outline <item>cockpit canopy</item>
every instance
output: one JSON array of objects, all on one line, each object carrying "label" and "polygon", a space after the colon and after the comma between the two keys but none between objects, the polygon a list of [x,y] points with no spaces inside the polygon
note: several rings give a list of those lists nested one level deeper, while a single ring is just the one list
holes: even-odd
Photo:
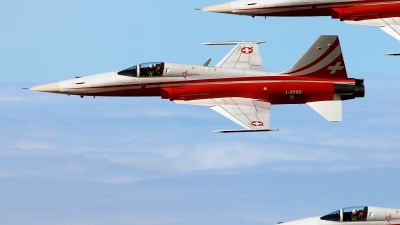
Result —
[{"label": "cockpit canopy", "polygon": [[164,72],[164,62],[148,62],[150,63],[145,63],[139,64],[118,72],[118,75],[133,77],[159,77],[163,76]]},{"label": "cockpit canopy", "polygon": [[368,208],[369,207],[366,206],[362,207],[350,207],[335,211],[326,215],[321,217],[320,219],[322,220],[335,221],[352,222],[357,221],[365,221],[367,217],[368,212]]},{"label": "cockpit canopy", "polygon": [[335,221],[340,221],[340,210],[336,210],[338,211],[335,211],[326,215],[321,217],[320,219],[322,220]]}]

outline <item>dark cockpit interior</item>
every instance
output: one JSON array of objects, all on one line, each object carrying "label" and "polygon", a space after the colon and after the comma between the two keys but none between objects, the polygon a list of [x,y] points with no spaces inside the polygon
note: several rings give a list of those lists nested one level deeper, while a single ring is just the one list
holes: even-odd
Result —
[{"label": "dark cockpit interior", "polygon": [[150,62],[148,63],[144,63],[137,65],[131,67],[126,69],[119,72],[118,71],[118,75],[134,77],[158,77],[163,76],[164,70],[164,63],[162,62]]},{"label": "dark cockpit interior", "polygon": [[352,207],[348,208],[344,208],[343,211],[343,221],[361,221],[366,220],[368,211],[368,207]]},{"label": "dark cockpit interior", "polygon": [[[365,221],[367,218],[368,211],[368,207],[364,206],[366,207],[355,207],[343,208],[342,210],[338,210],[336,211],[321,217],[320,219],[322,220],[335,221],[352,222],[357,221]],[[342,216],[342,221],[341,219]]]}]

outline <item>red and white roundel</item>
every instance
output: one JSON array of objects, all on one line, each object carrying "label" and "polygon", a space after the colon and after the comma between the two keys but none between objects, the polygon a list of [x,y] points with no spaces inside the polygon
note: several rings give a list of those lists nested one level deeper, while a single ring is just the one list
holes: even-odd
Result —
[{"label": "red and white roundel", "polygon": [[252,54],[254,50],[252,49],[254,48],[248,47],[243,47],[241,50],[242,53],[247,54]]},{"label": "red and white roundel", "polygon": [[264,126],[264,123],[261,121],[255,121],[251,122],[251,125],[256,127],[260,127]]}]

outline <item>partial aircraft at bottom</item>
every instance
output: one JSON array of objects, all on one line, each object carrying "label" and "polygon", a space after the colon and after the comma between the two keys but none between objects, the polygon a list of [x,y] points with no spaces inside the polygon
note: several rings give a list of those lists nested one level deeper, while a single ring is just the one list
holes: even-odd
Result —
[{"label": "partial aircraft at bottom", "polygon": [[142,63],[121,71],[111,72],[82,77],[33,87],[29,89],[37,91],[80,96],[135,97],[150,97],[157,96],[181,104],[207,106],[245,128],[246,129],[222,130],[215,132],[238,132],[271,131],[277,130],[270,128],[270,112],[272,104],[307,104],[329,121],[342,121],[342,101],[364,96],[365,92],[364,83],[361,79],[348,78],[339,40],[336,35],[321,35],[292,68],[284,72],[276,73],[264,71],[258,45],[265,42],[254,41],[244,42],[219,42],[205,43],[205,45],[236,45],[215,67],[209,66],[210,60],[202,65],[196,65],[162,62]]},{"label": "partial aircraft at bottom", "polygon": [[359,207],[351,207],[340,209],[321,217],[314,217],[303,219],[283,223],[281,222],[277,224],[290,225],[400,225],[400,211],[399,209],[364,206]]}]

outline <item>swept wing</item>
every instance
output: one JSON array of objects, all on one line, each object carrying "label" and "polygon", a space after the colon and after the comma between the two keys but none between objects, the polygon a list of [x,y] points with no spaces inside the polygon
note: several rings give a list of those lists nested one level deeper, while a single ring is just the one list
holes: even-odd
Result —
[{"label": "swept wing", "polygon": [[207,106],[231,120],[245,128],[245,130],[226,130],[214,131],[223,133],[232,132],[243,132],[266,131],[275,131],[274,129],[270,129],[270,111],[271,105],[270,103],[254,99],[242,98],[219,98],[215,99],[210,99],[187,101],[175,101],[176,103],[190,105]]},{"label": "swept wing", "polygon": [[238,42],[232,41],[234,42],[215,42],[203,43],[203,45],[236,45],[215,67],[228,68],[236,69],[251,70],[264,71],[262,63],[262,60],[258,46],[258,44],[265,43],[264,41],[254,41]]},{"label": "swept wing", "polygon": [[393,37],[400,41],[400,18],[398,17],[393,17],[389,18],[373,19],[368,20],[356,21],[343,21],[349,24],[357,25],[374,26],[379,27],[384,31]]}]

